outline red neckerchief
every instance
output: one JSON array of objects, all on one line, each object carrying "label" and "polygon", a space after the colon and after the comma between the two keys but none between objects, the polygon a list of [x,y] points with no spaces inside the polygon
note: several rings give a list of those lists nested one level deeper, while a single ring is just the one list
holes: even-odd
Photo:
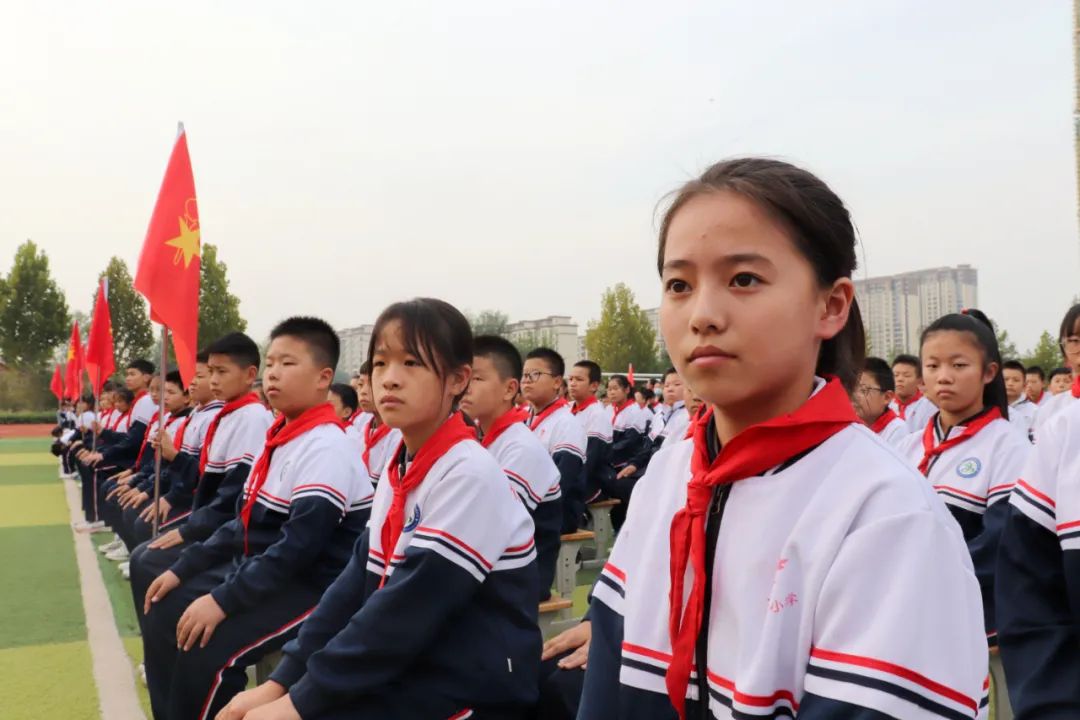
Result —
[{"label": "red neckerchief", "polygon": [[[240,516],[244,531],[244,554],[248,556],[248,531],[252,510],[259,492],[267,479],[273,451],[318,426],[332,424],[344,431],[344,424],[331,405],[327,402],[308,409],[292,421],[288,421],[284,415],[279,416],[267,431],[264,449],[252,469],[245,488],[245,497]],[[228,406],[221,411],[223,415]]]},{"label": "red neckerchief", "polygon": [[1074,398],[1080,398],[1080,374],[1078,374],[1073,383],[1071,389],[1071,393]]},{"label": "red neckerchief", "polygon": [[362,457],[365,468],[367,468],[370,475],[370,455],[371,451],[382,439],[388,435],[391,429],[391,427],[382,422],[374,431],[372,427],[376,421],[374,415],[365,428],[364,433],[364,449],[362,453]]},{"label": "red neckerchief", "polygon": [[891,422],[899,417],[891,408],[886,407],[886,409],[870,427],[871,430],[876,434],[880,434]]},{"label": "red neckerchief", "polygon": [[908,407],[923,397],[922,392],[916,389],[916,392],[909,401],[905,402],[898,397],[897,396],[898,413],[900,418],[906,420],[906,411]]},{"label": "red neckerchief", "polygon": [[683,439],[688,439],[693,437],[696,425],[704,423],[706,425],[711,418],[711,407],[702,403],[689,421],[688,426]]},{"label": "red neckerchief", "polygon": [[153,426],[157,420],[160,412],[158,409],[151,418],[144,433],[144,436],[136,459],[135,468],[139,468],[143,454],[148,443]]},{"label": "red neckerchief", "polygon": [[1045,390],[1043,390],[1036,399],[1028,399],[1036,405],[1040,404],[1045,394]]},{"label": "red neckerchief", "polygon": [[929,422],[923,432],[922,442],[924,455],[918,466],[919,470],[924,476],[928,476],[931,461],[934,457],[939,456],[949,449],[969,439],[993,421],[1002,417],[1000,409],[996,407],[992,407],[984,414],[964,425],[964,429],[960,434],[945,440],[934,448],[935,430],[940,413],[935,414]]},{"label": "red neckerchief", "polygon": [[[189,412],[183,415],[184,421],[178,429],[173,439],[173,444],[178,452],[182,447],[183,438],[188,425],[195,414],[195,411],[189,409]],[[177,417],[182,417],[178,413]]]},{"label": "red neckerchief", "polygon": [[103,413],[101,423],[108,430],[115,430],[120,420],[120,415],[115,409],[111,408],[108,412]]},{"label": "red neckerchief", "polygon": [[569,403],[564,398],[558,398],[550,404],[542,411],[529,419],[529,426],[530,430],[535,430],[552,414]]},{"label": "red neckerchief", "polygon": [[208,428],[200,453],[199,472],[200,476],[204,474],[208,459],[209,450],[219,425],[224,418],[233,412],[251,404],[261,404],[261,400],[256,393],[251,392],[225,404],[211,422]]},{"label": "red neckerchief", "polygon": [[405,505],[408,494],[421,485],[434,463],[460,442],[476,438],[475,428],[465,422],[460,412],[454,412],[419,449],[402,478],[399,459],[404,449],[404,439],[399,445],[388,470],[389,481],[393,494],[392,502],[381,529],[381,544],[386,560],[379,588],[385,584],[392,556],[405,524]]},{"label": "red neckerchief", "polygon": [[575,402],[571,408],[572,414],[576,415],[583,411],[592,405],[597,403],[598,401],[595,395],[590,395],[587,399],[581,402]]},{"label": "red neckerchief", "polygon": [[613,409],[612,424],[614,425],[620,413],[635,403],[634,399],[627,399],[623,404],[614,406]]},{"label": "red neckerchief", "polygon": [[147,394],[147,391],[143,390],[135,395],[129,406],[129,409],[118,418],[113,429],[118,428],[121,423],[126,419],[128,420],[128,430],[130,430],[130,420],[136,405],[141,398]]},{"label": "red neckerchief", "polygon": [[353,424],[357,417],[363,413],[362,409],[358,408],[350,415],[347,421],[344,421],[349,425]]},{"label": "red neckerchief", "polygon": [[[729,440],[710,463],[707,436],[711,429],[711,423],[695,423],[686,506],[678,511],[672,520],[670,534],[670,560],[669,631],[673,658],[665,675],[668,695],[680,718],[685,718],[685,699],[704,607],[706,574],[705,566],[706,544],[705,519],[716,487],[754,476],[818,445],[858,420],[854,413],[849,396],[838,379],[833,378],[793,413],[777,417],[745,429]],[[693,569],[693,583],[684,611],[683,604],[685,575],[688,565]]]},{"label": "red neckerchief", "polygon": [[515,424],[523,423],[527,418],[527,413],[517,408],[512,408],[496,419],[489,430],[483,437],[481,443],[484,448],[490,447],[502,433]]}]

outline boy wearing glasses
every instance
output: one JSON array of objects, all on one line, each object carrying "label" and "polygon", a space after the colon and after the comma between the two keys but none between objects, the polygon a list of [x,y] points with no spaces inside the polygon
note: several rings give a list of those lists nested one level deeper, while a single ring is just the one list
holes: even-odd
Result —
[{"label": "boy wearing glasses", "polygon": [[895,383],[892,369],[885,360],[870,356],[865,361],[854,396],[854,406],[861,420],[885,442],[894,447],[910,434],[907,423],[899,417],[890,406],[895,397]]},{"label": "boy wearing glasses", "polygon": [[579,527],[585,511],[585,489],[584,466],[587,437],[584,427],[572,413],[568,402],[559,395],[565,369],[563,357],[554,350],[541,347],[530,352],[526,357],[522,373],[521,392],[529,407],[527,424],[551,456],[560,473],[560,483],[563,499],[562,534],[575,532]]}]

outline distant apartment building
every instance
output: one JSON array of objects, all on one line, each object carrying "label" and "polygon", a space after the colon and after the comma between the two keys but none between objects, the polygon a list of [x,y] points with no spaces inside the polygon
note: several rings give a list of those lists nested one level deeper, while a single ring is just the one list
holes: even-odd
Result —
[{"label": "distant apartment building", "polygon": [[922,330],[941,315],[958,312],[964,308],[978,306],[977,269],[963,264],[955,267],[941,267],[855,281],[856,296],[866,329],[871,353],[889,359],[900,352],[917,353]]},{"label": "distant apartment building", "polygon": [[526,320],[510,323],[507,327],[507,335],[512,342],[545,345],[555,350],[561,355],[568,366],[581,359],[578,330],[578,325],[568,316],[550,316],[537,320]]},{"label": "distant apartment building", "polygon": [[338,367],[338,371],[351,375],[359,371],[360,367],[366,359],[371,338],[374,327],[371,323],[355,327],[338,330],[341,347]]}]

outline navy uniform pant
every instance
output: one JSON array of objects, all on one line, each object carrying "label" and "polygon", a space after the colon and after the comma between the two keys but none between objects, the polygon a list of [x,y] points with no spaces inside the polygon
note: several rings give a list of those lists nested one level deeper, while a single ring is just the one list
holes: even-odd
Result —
[{"label": "navy uniform pant", "polygon": [[235,567],[231,560],[191,578],[153,606],[143,621],[146,675],[155,720],[193,720],[212,719],[233,697],[244,689],[247,681],[246,668],[295,637],[303,621],[315,607],[321,595],[321,589],[300,582],[283,588],[254,608],[236,612],[220,623],[205,648],[195,647],[186,652],[176,647],[176,629],[179,619],[190,604],[218,586]]}]

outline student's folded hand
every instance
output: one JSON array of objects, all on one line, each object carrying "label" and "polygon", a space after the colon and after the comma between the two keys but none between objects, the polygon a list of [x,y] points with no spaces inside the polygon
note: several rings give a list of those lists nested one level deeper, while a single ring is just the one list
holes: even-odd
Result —
[{"label": "student's folded hand", "polygon": [[632,475],[636,472],[637,468],[633,465],[627,465],[617,474],[616,479],[623,479]]},{"label": "student's folded hand", "polygon": [[159,521],[164,521],[171,510],[171,504],[164,498],[159,498],[157,505],[152,504],[146,507],[139,516],[142,521],[152,523],[154,513],[156,507]]},{"label": "student's folded hand", "polygon": [[268,681],[252,689],[245,691],[237,695],[220,711],[214,720],[242,720],[250,712],[260,707],[274,702],[286,694],[285,688],[277,682]]},{"label": "student's folded hand", "polygon": [[164,434],[159,434],[159,440],[155,439],[155,447],[160,446],[160,449],[163,459],[172,462],[178,453],[171,439],[167,433]]},{"label": "student's folded hand", "polygon": [[168,549],[179,545],[183,543],[183,539],[180,533],[179,529],[174,529],[160,536],[151,542],[149,549]]},{"label": "student's folded hand", "polygon": [[257,708],[249,712],[243,716],[243,720],[303,720],[294,706],[289,695],[287,694],[275,701]]},{"label": "student's folded hand", "polygon": [[209,593],[198,598],[190,604],[181,617],[177,625],[177,648],[188,651],[198,643],[201,648],[205,648],[212,636],[216,628],[226,617],[225,613]]},{"label": "student's folded hand", "polygon": [[542,650],[542,660],[547,660],[573,650],[571,654],[559,661],[559,667],[566,670],[586,667],[591,639],[591,622],[586,620],[556,636],[545,643]]},{"label": "student's folded hand", "polygon": [[148,614],[153,604],[158,602],[163,599],[166,595],[179,586],[181,582],[178,576],[170,570],[168,570],[160,575],[152,582],[147,591],[144,601],[144,614]]},{"label": "student's folded hand", "polygon": [[125,509],[137,507],[149,500],[149,493],[134,491],[125,496],[121,503],[121,507]]}]

